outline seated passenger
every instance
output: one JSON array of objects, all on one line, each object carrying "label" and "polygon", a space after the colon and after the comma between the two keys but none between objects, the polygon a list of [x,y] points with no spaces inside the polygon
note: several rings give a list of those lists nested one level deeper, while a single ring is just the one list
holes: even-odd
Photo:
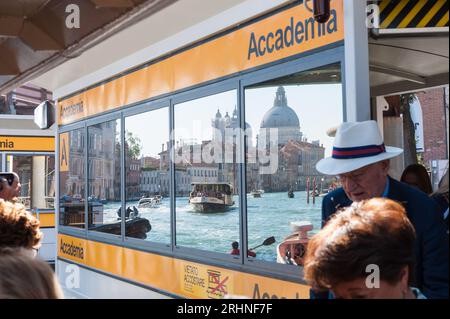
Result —
[{"label": "seated passenger", "polygon": [[[240,255],[239,243],[236,241],[235,240],[232,244],[232,251],[229,253],[232,255]],[[256,257],[256,253],[249,249],[247,255],[250,257]]]},{"label": "seated passenger", "polygon": [[314,236],[310,241],[307,248],[304,271],[306,280],[316,289],[330,289],[336,298],[345,299],[427,299],[418,289],[409,286],[413,270],[415,233],[414,228],[409,220],[403,207],[398,203],[388,199],[376,198],[355,203],[334,215],[321,231]]}]

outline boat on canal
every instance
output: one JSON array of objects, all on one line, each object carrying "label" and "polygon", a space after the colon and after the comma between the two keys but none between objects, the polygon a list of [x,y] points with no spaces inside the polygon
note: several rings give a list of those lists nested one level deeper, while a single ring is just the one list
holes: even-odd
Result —
[{"label": "boat on canal", "polygon": [[193,207],[195,211],[206,213],[222,212],[227,211],[235,204],[233,200],[233,189],[231,185],[227,183],[214,183],[202,182],[200,183],[192,183],[193,189],[190,194],[189,198],[189,202]]}]

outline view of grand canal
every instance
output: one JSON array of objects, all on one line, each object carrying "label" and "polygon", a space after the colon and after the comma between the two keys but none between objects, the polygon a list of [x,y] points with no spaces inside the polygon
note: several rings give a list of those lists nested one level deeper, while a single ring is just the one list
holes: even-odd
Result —
[{"label": "view of grand canal", "polygon": [[[249,248],[259,245],[267,238],[271,236],[275,236],[276,242],[269,246],[262,246],[256,250],[258,260],[276,261],[276,245],[291,233],[289,223],[293,221],[309,221],[315,226],[311,234],[316,232],[320,229],[321,219],[321,205],[322,197],[317,197],[314,205],[310,196],[310,204],[306,204],[306,192],[295,192],[295,198],[289,198],[286,192],[264,193],[260,199],[247,195],[248,217]],[[177,232],[177,245],[187,247],[223,253],[230,253],[232,241],[239,241],[239,227],[238,220],[239,210],[238,205],[234,205],[229,211],[221,213],[197,213],[188,202],[188,197],[178,197],[176,202]],[[146,241],[165,243],[170,243],[170,198],[164,198],[159,207],[151,208],[138,208],[142,218],[148,219],[152,225],[152,229],[147,235]],[[105,205],[105,217],[117,218],[116,211],[117,204],[113,205]],[[138,206],[138,201],[128,202],[128,206]]]}]

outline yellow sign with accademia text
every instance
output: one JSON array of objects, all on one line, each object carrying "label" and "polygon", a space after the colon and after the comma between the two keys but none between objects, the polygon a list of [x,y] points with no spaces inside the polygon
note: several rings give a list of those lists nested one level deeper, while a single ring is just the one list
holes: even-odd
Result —
[{"label": "yellow sign with accademia text", "polygon": [[246,273],[239,271],[192,262],[108,244],[96,242],[65,235],[58,234],[58,257],[77,263],[85,265],[98,271],[118,277],[147,286],[151,288],[186,298],[198,298],[221,299],[227,296],[238,298],[261,299],[308,299],[310,286],[303,284],[276,279],[270,277]]},{"label": "yellow sign with accademia text", "polygon": [[302,3],[274,14],[212,40],[207,41],[192,48],[143,67],[67,98],[63,98],[58,102],[59,116],[59,124],[64,125],[87,117],[169,93],[245,71],[329,45],[344,40],[344,25],[343,0],[333,0],[331,4],[331,16],[328,22],[321,24],[315,21],[312,13]]},{"label": "yellow sign with accademia text", "polygon": [[0,151],[9,151],[16,152],[20,151],[37,152],[55,152],[55,146],[54,137],[49,137],[45,136],[41,137],[37,136],[0,136]]}]

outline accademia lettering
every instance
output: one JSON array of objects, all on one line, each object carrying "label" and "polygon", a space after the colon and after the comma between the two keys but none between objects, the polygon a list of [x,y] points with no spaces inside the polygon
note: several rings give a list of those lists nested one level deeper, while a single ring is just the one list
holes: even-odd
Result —
[{"label": "accademia lettering", "polygon": [[249,61],[252,57],[252,55],[257,58],[266,54],[271,54],[272,53],[294,45],[300,45],[304,42],[320,37],[337,32],[338,30],[336,10],[331,10],[330,14],[331,14],[329,21],[323,24],[315,21],[313,17],[310,18],[303,21],[295,21],[293,17],[290,18],[290,24],[283,29],[281,28],[273,32],[269,32],[268,34],[258,36],[252,31],[249,44],[248,57]]},{"label": "accademia lettering", "polygon": [[80,102],[72,105],[64,106],[61,107],[61,117],[68,117],[76,114],[81,113],[84,111],[83,102]]},{"label": "accademia lettering", "polygon": [[60,247],[60,251],[65,254],[79,259],[84,259],[84,249],[81,247],[74,245],[72,241],[69,245],[69,243],[66,243],[61,240]]}]

